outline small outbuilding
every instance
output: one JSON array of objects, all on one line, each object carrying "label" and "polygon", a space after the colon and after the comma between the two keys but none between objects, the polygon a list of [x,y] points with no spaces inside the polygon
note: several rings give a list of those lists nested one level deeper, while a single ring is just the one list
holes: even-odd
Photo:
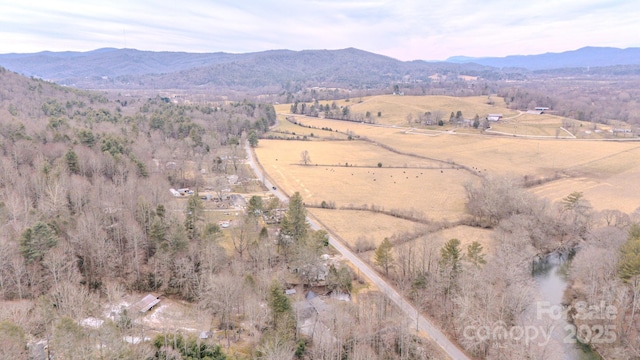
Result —
[{"label": "small outbuilding", "polygon": [[296,289],[294,288],[290,288],[292,289],[286,289],[285,292],[286,295],[292,295],[296,294]]},{"label": "small outbuilding", "polygon": [[140,300],[129,307],[134,311],[138,311],[141,313],[146,313],[155,306],[161,301],[160,296],[156,294],[149,293]]},{"label": "small outbuilding", "polygon": [[503,118],[503,114],[488,114],[487,116],[487,120],[490,121],[498,121],[502,119]]}]

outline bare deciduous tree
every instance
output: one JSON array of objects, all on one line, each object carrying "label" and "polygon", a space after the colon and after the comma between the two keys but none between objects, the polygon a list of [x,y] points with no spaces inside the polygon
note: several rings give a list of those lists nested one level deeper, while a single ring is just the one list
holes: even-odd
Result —
[{"label": "bare deciduous tree", "polygon": [[258,239],[258,235],[260,230],[258,220],[252,216],[244,216],[240,221],[240,223],[235,227],[231,229],[231,237],[234,249],[240,259],[243,259],[244,252],[251,246],[255,245]]},{"label": "bare deciduous tree", "polygon": [[305,165],[307,165],[311,163],[311,158],[309,153],[308,150],[303,150],[300,155],[301,157],[301,162]]},{"label": "bare deciduous tree", "polygon": [[227,273],[226,274],[212,275],[207,279],[207,287],[201,299],[202,305],[216,315],[219,320],[221,329],[224,329],[227,342],[227,350],[230,346],[229,330],[235,327],[232,316],[234,311],[238,311],[241,295],[242,297],[242,281],[237,277]]}]

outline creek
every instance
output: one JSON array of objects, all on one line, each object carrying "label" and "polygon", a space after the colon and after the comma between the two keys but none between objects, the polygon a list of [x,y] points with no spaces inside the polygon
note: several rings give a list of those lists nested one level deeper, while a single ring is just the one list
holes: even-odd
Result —
[{"label": "creek", "polygon": [[[556,252],[553,252],[541,260],[534,263],[532,274],[537,286],[541,301],[544,304],[536,308],[542,308],[545,313],[547,309],[557,310],[562,307],[562,301],[564,293],[567,287],[567,276],[573,254]],[[548,320],[554,322],[550,325],[553,327],[552,339],[558,344],[562,355],[561,359],[566,360],[596,360],[601,358],[587,346],[575,341],[575,331],[571,331],[573,325],[567,322],[567,319],[563,316],[547,316]]]}]

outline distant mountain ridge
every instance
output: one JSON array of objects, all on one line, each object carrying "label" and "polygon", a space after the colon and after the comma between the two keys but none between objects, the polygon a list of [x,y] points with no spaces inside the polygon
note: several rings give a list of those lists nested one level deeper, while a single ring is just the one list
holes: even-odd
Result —
[{"label": "distant mountain ridge", "polygon": [[9,69],[27,76],[32,76],[57,81],[72,78],[92,76],[113,78],[118,76],[129,75],[158,74],[177,71],[229,61],[237,55],[219,52],[215,53],[158,52],[129,49],[102,48],[86,52],[53,52],[47,51],[28,54],[6,54],[0,55],[0,65]]},{"label": "distant mountain ridge", "polygon": [[[0,54],[0,66],[21,74],[52,81],[64,85],[92,89],[182,89],[197,88],[236,89],[240,90],[259,89],[277,92],[281,89],[294,90],[298,87],[311,87],[382,88],[402,82],[430,83],[434,74],[443,75],[452,82],[460,75],[471,75],[487,80],[499,80],[509,73],[524,73],[535,70],[550,71],[554,69],[640,65],[640,48],[617,49],[613,48],[585,47],[581,49],[559,53],[549,53],[538,55],[517,55],[500,58],[475,58],[463,56],[449,58],[447,62],[405,61],[353,48],[334,50],[272,50],[252,53],[234,54],[221,52],[211,53],[157,52],[126,49],[104,48],[86,52],[43,52],[27,54]],[[500,69],[522,69],[514,71]]]},{"label": "distant mountain ridge", "polygon": [[514,55],[503,57],[492,57],[476,58],[464,56],[456,56],[448,58],[447,62],[463,64],[472,63],[499,68],[521,68],[529,70],[545,70],[567,68],[604,67],[622,65],[640,65],[640,48],[629,48],[623,49],[608,47],[584,47],[580,49],[558,53],[548,53],[536,55]]},{"label": "distant mountain ridge", "polygon": [[407,76],[426,80],[431,75],[437,72],[486,71],[484,66],[473,64],[432,63],[420,60],[407,62],[353,48],[337,50],[305,50],[301,51],[277,50],[240,54],[216,53],[153,52],[130,49],[113,49],[107,48],[86,52],[43,52],[32,54],[12,54],[0,55],[0,66],[25,75],[53,81],[60,84],[85,88],[168,88],[217,87],[232,88],[285,87],[289,82],[303,83],[309,86],[347,86],[381,87],[400,81]]}]

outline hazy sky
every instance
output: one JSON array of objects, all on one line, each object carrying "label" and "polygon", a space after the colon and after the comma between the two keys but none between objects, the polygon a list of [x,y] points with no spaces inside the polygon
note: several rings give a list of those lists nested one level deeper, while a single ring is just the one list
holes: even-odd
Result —
[{"label": "hazy sky", "polygon": [[534,54],[572,50],[585,46],[640,47],[639,24],[640,0],[429,0],[212,0],[100,0],[0,0],[0,53],[74,50],[85,51],[104,47],[129,48],[158,51],[217,52],[245,53],[274,49],[338,49],[352,47],[405,60],[442,60],[453,55],[480,56],[503,56],[517,54]]}]

